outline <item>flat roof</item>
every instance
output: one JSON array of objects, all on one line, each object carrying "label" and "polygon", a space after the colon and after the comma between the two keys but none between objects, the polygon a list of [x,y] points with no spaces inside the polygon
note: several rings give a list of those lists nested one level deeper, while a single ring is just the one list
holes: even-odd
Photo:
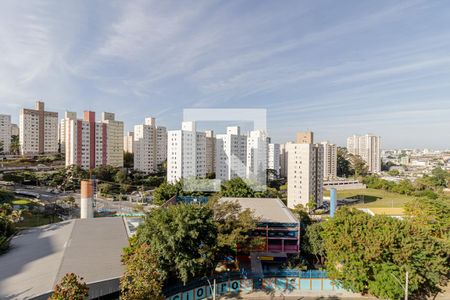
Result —
[{"label": "flat roof", "polygon": [[[93,283],[121,277],[124,271],[121,261],[122,249],[128,245],[128,236],[124,219],[116,217],[80,219],[65,221],[38,227],[24,231],[12,239],[11,248],[8,252],[0,256],[0,299],[28,299],[38,297],[51,292],[58,281],[67,273],[72,272],[84,278],[85,283]],[[89,291],[99,295],[98,291]]]},{"label": "flat roof", "polygon": [[253,211],[256,216],[261,218],[261,222],[268,223],[298,223],[297,219],[290,210],[280,199],[276,198],[245,198],[227,197],[223,197],[218,201],[237,201],[241,205],[242,209],[249,209]]}]

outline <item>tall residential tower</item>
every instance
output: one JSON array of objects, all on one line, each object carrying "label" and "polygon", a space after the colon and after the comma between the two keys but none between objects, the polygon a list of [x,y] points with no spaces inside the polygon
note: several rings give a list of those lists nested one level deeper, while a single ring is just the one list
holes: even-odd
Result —
[{"label": "tall residential tower", "polygon": [[360,156],[366,163],[368,167],[368,171],[371,173],[381,173],[381,166],[380,137],[375,135],[369,134],[360,136],[356,135],[347,138],[347,151],[352,154]]},{"label": "tall residential tower", "polygon": [[45,102],[37,101],[34,109],[21,109],[19,119],[19,139],[21,150],[21,155],[32,155],[52,153],[58,153],[58,113],[56,112],[45,111]]},{"label": "tall residential tower", "polygon": [[167,132],[165,127],[156,126],[155,118],[149,117],[145,119],[144,124],[136,125],[134,127],[134,169],[147,173],[156,173],[160,164],[165,161],[167,154]]},{"label": "tall residential tower", "polygon": [[206,176],[206,134],[203,132],[197,132],[195,122],[182,122],[182,130],[174,130],[168,131],[167,148],[167,181],[173,183],[185,178],[201,178]]}]

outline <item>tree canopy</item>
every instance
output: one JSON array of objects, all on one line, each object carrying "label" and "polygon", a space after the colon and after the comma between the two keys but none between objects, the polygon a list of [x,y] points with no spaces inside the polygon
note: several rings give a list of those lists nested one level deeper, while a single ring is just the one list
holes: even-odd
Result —
[{"label": "tree canopy", "polygon": [[164,299],[162,292],[164,275],[159,266],[157,257],[150,246],[144,243],[138,246],[132,245],[133,241],[129,244],[133,250],[124,255],[122,262],[127,266],[124,274],[120,281],[121,294],[120,299],[127,300],[160,300]]},{"label": "tree canopy", "polygon": [[10,204],[6,203],[0,203],[0,254],[8,250],[11,238],[15,234],[16,230],[14,224],[15,217],[18,212],[13,210]]},{"label": "tree canopy", "polygon": [[437,199],[417,199],[417,198],[410,201],[405,204],[405,214],[413,224],[415,224],[419,227],[428,229],[433,236],[445,240],[450,245],[450,200],[441,198]]},{"label": "tree canopy", "polygon": [[169,276],[175,277],[186,283],[190,278],[202,275],[212,267],[217,237],[217,230],[213,222],[213,211],[206,206],[193,204],[180,204],[163,208],[155,209],[146,217],[143,225],[138,228],[137,235],[137,245],[148,244],[157,255],[159,264],[164,272]]},{"label": "tree canopy", "polygon": [[142,296],[149,290],[143,283],[149,281],[154,288],[151,295],[157,295],[166,282],[180,282],[185,283],[192,278],[211,275],[219,261],[224,257],[235,253],[237,245],[254,245],[249,238],[250,231],[254,229],[258,221],[250,210],[242,210],[239,204],[235,202],[218,202],[214,200],[205,205],[195,204],[180,204],[157,208],[147,215],[144,222],[138,229],[135,236],[130,241],[130,247],[124,249],[123,261],[127,270],[121,284],[122,290],[126,291],[127,299],[154,299]]},{"label": "tree canopy", "polygon": [[426,228],[422,228],[411,222],[400,220],[383,215],[374,217],[354,209],[343,208],[337,211],[335,217],[321,224],[324,230],[319,230],[326,256],[326,264],[327,272],[330,277],[339,281],[344,288],[357,292],[370,294],[383,298],[396,299],[403,297],[404,291],[397,281],[398,278],[403,279],[407,270],[409,274],[409,294],[414,295],[430,295],[437,292],[440,284],[445,284],[449,272],[448,259],[448,250],[442,242],[430,235]]},{"label": "tree canopy", "polygon": [[60,281],[55,287],[53,293],[48,300],[65,300],[69,299],[74,300],[82,300],[87,298],[89,294],[89,289],[84,281],[83,283],[83,278],[78,276],[73,273],[67,273]]},{"label": "tree canopy", "polygon": [[250,241],[248,237],[249,233],[256,228],[259,219],[254,216],[253,212],[249,209],[242,210],[241,205],[235,201],[226,201],[220,202],[213,198],[207,205],[213,210],[213,221],[217,230],[217,255],[235,254],[238,246],[246,248],[247,247],[259,246],[259,241],[255,240]]},{"label": "tree canopy", "polygon": [[153,191],[153,203],[159,205],[161,205],[168,200],[174,196],[180,195],[182,191],[182,183],[178,182],[174,184],[167,182],[163,182],[162,184]]}]

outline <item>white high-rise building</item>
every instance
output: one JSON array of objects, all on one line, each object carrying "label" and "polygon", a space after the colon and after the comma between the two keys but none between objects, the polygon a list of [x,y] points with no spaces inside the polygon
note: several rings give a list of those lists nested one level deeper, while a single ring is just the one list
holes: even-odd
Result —
[{"label": "white high-rise building", "polygon": [[133,147],[134,141],[134,132],[127,132],[127,133],[124,137],[124,152],[131,153],[135,152],[134,151]]},{"label": "white high-rise building", "polygon": [[267,135],[264,131],[260,130],[255,130],[250,132],[247,138],[247,151],[246,176],[247,178],[257,182],[261,185],[266,185],[266,171],[268,167],[267,161],[268,157],[268,139]]},{"label": "white high-rise building", "polygon": [[337,146],[334,144],[328,143],[330,142],[326,141],[321,143],[323,147],[324,156],[323,171],[323,176],[324,180],[332,180],[336,179],[337,175]]},{"label": "white high-rise building", "polygon": [[381,161],[380,142],[380,138],[381,137],[369,134],[361,136],[355,135],[347,138],[347,151],[352,154],[360,156],[366,163],[368,167],[368,171],[372,173],[377,173],[381,172]]},{"label": "white high-rise building", "polygon": [[156,173],[160,164],[165,161],[167,153],[167,132],[165,127],[160,127],[156,126],[155,118],[149,117],[145,119],[144,124],[136,125],[134,127],[134,169],[147,173]]},{"label": "white high-rise building", "polygon": [[76,113],[68,111],[65,115],[64,133],[65,145],[66,166],[77,165],[86,169],[92,169],[101,165],[110,165],[116,167],[123,167],[123,122],[115,120],[114,114],[110,113],[102,113],[102,122],[96,122],[95,116],[95,112],[87,111],[83,113],[83,119],[77,119]]},{"label": "white high-rise building", "polygon": [[323,197],[323,149],[322,145],[312,144],[307,143],[303,144],[295,143],[289,143],[285,145],[288,158],[287,178],[288,184],[288,195],[287,200],[289,208],[293,208],[299,204],[306,206],[310,200],[314,202],[317,207],[322,205]]},{"label": "white high-rise building", "polygon": [[53,153],[58,153],[58,112],[53,112],[45,111],[45,107],[44,102],[37,101],[34,109],[21,109],[19,119],[19,139],[21,150],[21,155],[31,155]]},{"label": "white high-rise building", "polygon": [[227,134],[220,134],[216,135],[216,179],[229,180],[238,177],[243,178],[247,178],[247,136],[241,135],[239,126],[231,126],[227,128]]},{"label": "white high-rise building", "polygon": [[182,122],[182,130],[174,130],[168,131],[167,148],[167,181],[173,183],[185,178],[204,178],[206,175],[206,134],[203,132],[197,132],[196,129],[195,122]]},{"label": "white high-rise building", "polygon": [[156,136],[156,145],[157,149],[156,154],[156,160],[157,166],[159,166],[166,162],[167,158],[167,142],[168,138],[167,129],[166,127],[158,126],[157,125]]},{"label": "white high-rise building", "polygon": [[61,153],[65,153],[66,133],[66,124],[68,120],[76,120],[76,113],[74,112],[70,112],[66,111],[64,115],[64,118],[60,121],[59,132],[59,140]]},{"label": "white high-rise building", "polygon": [[11,139],[11,135],[12,131],[11,130],[11,117],[10,115],[6,115],[0,114],[0,154],[6,154],[10,152]]},{"label": "white high-rise building", "polygon": [[281,150],[280,144],[271,143],[269,144],[268,145],[268,157],[267,161],[268,165],[268,169],[275,170],[276,174],[276,176],[280,176],[281,168],[280,162],[281,158]]},{"label": "white high-rise building", "polygon": [[207,174],[211,174],[215,173],[215,167],[216,147],[216,139],[214,135],[214,131],[210,130],[206,130],[205,132],[206,138],[206,170]]}]

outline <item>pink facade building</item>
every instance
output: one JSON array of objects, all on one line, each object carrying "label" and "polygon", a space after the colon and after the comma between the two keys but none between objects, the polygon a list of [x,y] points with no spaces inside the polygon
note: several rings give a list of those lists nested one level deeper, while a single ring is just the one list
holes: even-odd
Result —
[{"label": "pink facade building", "polygon": [[[77,119],[76,113],[70,112],[66,112],[64,122],[64,129],[66,166],[77,165],[85,169],[92,169],[100,165],[111,165],[117,167],[123,167],[123,160],[117,159],[118,156],[113,151],[118,148],[122,151],[123,147],[123,122],[115,121],[113,114],[108,114],[108,119],[96,123],[95,112],[85,111],[82,119]],[[119,139],[113,134],[116,130],[112,131],[109,127],[113,126],[117,129],[122,128],[122,132],[118,131]]]}]

